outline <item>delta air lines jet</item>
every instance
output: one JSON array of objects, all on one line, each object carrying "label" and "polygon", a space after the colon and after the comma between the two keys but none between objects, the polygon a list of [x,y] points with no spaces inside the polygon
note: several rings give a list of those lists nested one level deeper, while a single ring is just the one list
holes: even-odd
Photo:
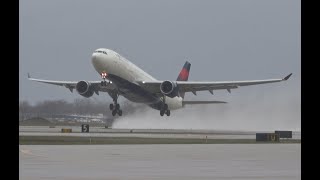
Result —
[{"label": "delta air lines jet", "polygon": [[113,100],[113,103],[109,107],[114,117],[117,113],[120,117],[123,113],[117,100],[120,95],[133,102],[146,104],[155,109],[160,111],[161,116],[165,115],[170,116],[170,110],[178,109],[183,107],[187,104],[202,104],[227,103],[222,101],[185,101],[184,96],[186,92],[192,92],[195,96],[197,91],[209,91],[212,95],[214,90],[226,89],[230,94],[231,90],[242,86],[246,86],[284,81],[288,80],[292,73],[281,79],[252,80],[246,81],[214,81],[210,82],[188,81],[188,79],[191,65],[187,60],[180,72],[176,81],[168,80],[158,80],[153,77],[122,56],[116,52],[109,49],[99,48],[93,52],[91,61],[95,69],[101,76],[102,80],[100,81],[88,81],[84,80],[78,81],[55,81],[31,78],[29,74],[28,75],[29,80],[67,87],[72,93],[74,88],[82,96],[88,98],[95,94],[99,95],[99,92],[107,92]]}]

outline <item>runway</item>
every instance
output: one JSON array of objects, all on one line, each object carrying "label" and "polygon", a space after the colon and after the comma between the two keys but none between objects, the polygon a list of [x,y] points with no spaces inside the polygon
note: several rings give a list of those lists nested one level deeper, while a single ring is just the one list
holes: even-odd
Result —
[{"label": "runway", "polygon": [[72,145],[19,145],[19,177],[26,180],[55,179],[75,180],[76,179],[130,179],[134,180],[147,179],[232,179],[238,180],[251,179],[269,179],[286,180],[301,179],[301,144],[213,144],[199,145],[195,144],[189,145],[164,144],[160,145]]},{"label": "runway", "polygon": [[[171,179],[272,179],[284,180],[289,179],[301,179],[301,142],[301,132],[293,132],[293,138],[300,142],[256,144],[255,139],[255,132],[249,131],[235,131],[192,129],[111,129],[103,127],[90,127],[90,133],[82,133],[80,126],[58,126],[54,127],[42,126],[19,126],[19,175],[21,179],[33,180],[48,179],[64,179],[69,180],[84,179]],[[61,128],[72,128],[72,133],[61,133]],[[38,144],[36,145],[25,145],[23,144]]]}]

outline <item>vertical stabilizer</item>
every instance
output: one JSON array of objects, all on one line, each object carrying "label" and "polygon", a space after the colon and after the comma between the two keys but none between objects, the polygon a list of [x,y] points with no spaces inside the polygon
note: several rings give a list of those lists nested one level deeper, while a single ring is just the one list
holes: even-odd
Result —
[{"label": "vertical stabilizer", "polygon": [[[186,61],[178,76],[177,81],[188,81],[189,74],[191,65],[188,61]],[[180,96],[183,98],[184,98],[185,92],[180,92]]]}]

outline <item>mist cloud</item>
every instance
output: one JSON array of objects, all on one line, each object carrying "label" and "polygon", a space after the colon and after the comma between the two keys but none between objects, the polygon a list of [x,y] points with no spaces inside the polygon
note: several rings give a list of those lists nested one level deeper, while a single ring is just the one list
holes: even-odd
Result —
[{"label": "mist cloud", "polygon": [[226,130],[262,131],[284,130],[301,131],[301,105],[299,99],[290,99],[284,103],[280,95],[278,95],[271,99],[266,99],[254,97],[247,99],[247,101],[239,102],[230,102],[227,104],[199,105],[191,105],[175,111],[171,111],[171,116],[160,116],[158,111],[145,106],[140,108],[131,114],[123,117],[119,117],[113,124],[113,128],[117,128],[166,129],[203,129]]}]

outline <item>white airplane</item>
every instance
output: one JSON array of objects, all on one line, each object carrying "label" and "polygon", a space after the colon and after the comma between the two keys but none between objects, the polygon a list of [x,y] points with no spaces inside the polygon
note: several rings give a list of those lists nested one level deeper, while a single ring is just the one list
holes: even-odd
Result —
[{"label": "white airplane", "polygon": [[99,91],[108,93],[113,98],[113,104],[110,104],[110,109],[114,117],[117,113],[120,117],[123,114],[117,101],[120,94],[121,95],[133,102],[146,104],[155,109],[160,110],[160,116],[165,115],[170,116],[170,110],[175,110],[183,107],[187,104],[202,104],[227,103],[222,101],[185,101],[184,96],[186,92],[192,92],[195,96],[197,91],[209,91],[212,95],[214,90],[226,89],[230,93],[232,89],[242,86],[246,86],[284,81],[288,80],[292,73],[281,79],[250,80],[248,81],[227,81],[209,82],[187,81],[189,74],[191,64],[187,61],[185,63],[176,81],[166,80],[157,80],[153,77],[116,52],[112,50],[104,48],[99,48],[92,53],[92,63],[95,69],[102,77],[102,81],[87,81],[83,80],[79,81],[55,81],[31,78],[29,74],[28,75],[29,80],[67,87],[72,93],[75,88],[79,94],[87,98],[91,97],[95,93],[99,96]]}]

